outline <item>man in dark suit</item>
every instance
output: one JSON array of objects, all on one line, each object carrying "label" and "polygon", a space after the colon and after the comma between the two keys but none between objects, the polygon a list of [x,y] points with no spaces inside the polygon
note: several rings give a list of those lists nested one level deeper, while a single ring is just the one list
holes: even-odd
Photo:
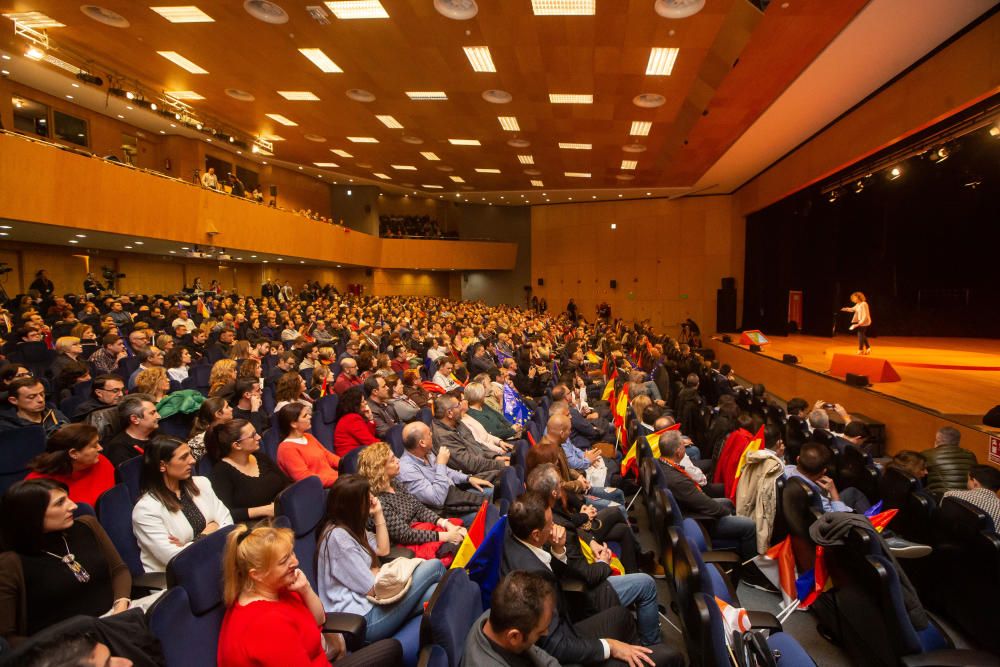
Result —
[{"label": "man in dark suit", "polygon": [[295,370],[298,363],[297,356],[292,351],[287,351],[280,354],[274,367],[270,370],[265,378],[265,386],[274,387],[279,379],[286,373]]},{"label": "man in dark suit", "polygon": [[470,378],[474,377],[479,374],[497,370],[496,364],[487,352],[485,345],[481,341],[473,344],[471,354],[468,361],[469,373]]},{"label": "man in dark suit", "polygon": [[613,606],[574,624],[569,617],[567,603],[558,583],[567,567],[566,530],[560,526],[555,526],[547,499],[535,492],[527,492],[513,503],[508,514],[509,531],[505,538],[501,575],[518,570],[540,573],[547,578],[556,590],[557,608],[546,635],[539,640],[539,646],[562,664],[606,665],[641,664],[661,666],[685,664],[681,656],[661,644],[645,647],[634,644],[636,633],[635,621],[629,612],[621,606]]}]

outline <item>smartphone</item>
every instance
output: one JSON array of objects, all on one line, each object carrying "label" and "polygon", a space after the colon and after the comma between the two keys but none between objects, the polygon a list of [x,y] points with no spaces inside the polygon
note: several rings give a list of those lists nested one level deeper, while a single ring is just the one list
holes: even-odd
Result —
[{"label": "smartphone", "polygon": [[831,410],[835,408],[835,404],[831,403],[823,403],[822,408],[826,410]]}]

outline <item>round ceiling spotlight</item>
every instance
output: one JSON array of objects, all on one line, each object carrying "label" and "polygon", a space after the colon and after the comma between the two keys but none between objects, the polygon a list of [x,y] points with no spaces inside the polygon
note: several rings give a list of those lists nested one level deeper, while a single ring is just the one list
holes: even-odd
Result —
[{"label": "round ceiling spotlight", "polygon": [[617,174],[615,178],[620,181],[629,181],[634,180],[635,176],[630,174]]},{"label": "round ceiling spotlight", "polygon": [[228,96],[239,101],[247,102],[251,102],[255,100],[255,96],[248,92],[240,89],[228,88],[223,92]]},{"label": "round ceiling spotlight", "polygon": [[705,0],[655,0],[654,9],[657,14],[665,18],[672,19],[681,19],[689,17],[697,13],[703,9],[705,5]]},{"label": "round ceiling spotlight", "polygon": [[648,148],[644,145],[635,143],[622,146],[622,150],[629,153],[638,153],[645,152]]},{"label": "round ceiling spotlight", "polygon": [[525,148],[531,146],[530,141],[522,138],[515,138],[507,141],[507,144],[512,147],[519,148]]},{"label": "round ceiling spotlight", "polygon": [[636,96],[633,100],[633,104],[642,108],[654,108],[662,106],[667,101],[663,95],[651,93],[645,93]]},{"label": "round ceiling spotlight", "polygon": [[542,173],[540,170],[536,169],[527,169],[523,171],[526,175],[535,176],[541,175]]},{"label": "round ceiling spotlight", "polygon": [[283,24],[288,22],[289,17],[286,11],[279,5],[269,0],[245,0],[243,4],[245,10],[252,16],[266,23],[275,24]]},{"label": "round ceiling spotlight", "polygon": [[450,166],[445,165],[441,165],[437,167],[436,166],[437,170],[444,172],[449,173],[454,171],[454,168]]},{"label": "round ceiling spotlight", "polygon": [[103,24],[113,27],[120,28],[126,28],[130,27],[130,22],[118,13],[106,8],[95,5],[81,5],[80,10],[88,17]]},{"label": "round ceiling spotlight", "polygon": [[305,134],[304,137],[307,140],[318,143],[323,143],[327,141],[325,137],[315,134]]},{"label": "round ceiling spotlight", "polygon": [[422,139],[416,136],[406,135],[401,138],[403,142],[409,144],[418,145],[423,143]]},{"label": "round ceiling spotlight", "polygon": [[368,91],[361,89],[350,89],[345,92],[347,97],[355,101],[367,103],[375,101],[376,98],[374,94]]},{"label": "round ceiling spotlight", "polygon": [[482,98],[490,103],[499,104],[505,104],[512,101],[512,96],[509,92],[495,89],[493,89],[482,92]]},{"label": "round ceiling spotlight", "polygon": [[478,12],[478,6],[476,0],[434,0],[434,8],[440,14],[448,18],[456,20],[468,20],[474,18]]}]

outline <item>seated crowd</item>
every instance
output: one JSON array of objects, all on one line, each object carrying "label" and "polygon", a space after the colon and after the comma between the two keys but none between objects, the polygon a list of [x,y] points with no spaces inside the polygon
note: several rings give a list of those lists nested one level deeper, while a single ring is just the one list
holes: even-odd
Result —
[{"label": "seated crowd", "polygon": [[[108,664],[107,655],[141,665],[171,664],[169,642],[151,621],[179,555],[218,539],[218,561],[199,565],[222,570],[225,614],[217,634],[218,665],[404,664],[413,653],[404,629],[433,607],[436,593],[491,509],[506,525],[490,603],[479,618],[468,618],[462,665],[683,665],[691,647],[661,627],[666,602],[656,580],[675,576],[661,546],[645,551],[639,541],[634,496],[643,489],[649,518],[653,493],[636,471],[641,466],[716,548],[736,552],[744,580],[768,584],[749,562],[776,544],[776,483],[801,483],[816,497],[816,513],[863,513],[881,500],[879,476],[900,474],[932,503],[961,502],[986,514],[994,531],[1000,520],[1000,474],[960,446],[958,430],[942,427],[932,448],[875,461],[870,430],[839,405],[775,400],[761,385],[741,386],[731,370],[641,323],[575,320],[547,312],[430,298],[345,296],[309,283],[299,295],[269,282],[262,298],[204,290],[201,313],[168,296],[16,298],[4,336],[0,374],[0,447],[35,447],[20,472],[4,473],[0,526],[0,661],[10,651],[24,664],[45,666],[54,654],[85,656],[67,664]],[[315,529],[292,532],[284,495],[313,484],[317,492]],[[932,547],[889,524],[884,540],[894,557],[931,558]],[[335,623],[346,615],[363,619],[361,642]],[[855,463],[876,476],[863,485]],[[308,554],[297,547],[305,534],[313,539]]]},{"label": "seated crowd", "polygon": [[404,215],[384,215],[379,215],[379,235],[383,237],[414,237],[439,238],[447,235],[440,230],[438,221],[428,216]]}]

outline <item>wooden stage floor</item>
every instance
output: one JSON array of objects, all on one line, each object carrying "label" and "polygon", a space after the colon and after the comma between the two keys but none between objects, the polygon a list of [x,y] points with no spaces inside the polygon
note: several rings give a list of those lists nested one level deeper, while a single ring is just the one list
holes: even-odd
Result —
[{"label": "wooden stage floor", "polygon": [[[954,420],[971,426],[980,425],[982,416],[1000,401],[1000,339],[892,337],[870,338],[872,349],[871,357],[889,360],[901,377],[901,382],[874,383],[871,390],[934,410]],[[818,372],[828,372],[834,353],[853,355],[857,350],[856,336],[840,335],[834,338],[795,335],[786,337],[775,336],[762,350],[762,354],[780,360],[783,354],[792,354],[798,357],[800,365]]]}]

